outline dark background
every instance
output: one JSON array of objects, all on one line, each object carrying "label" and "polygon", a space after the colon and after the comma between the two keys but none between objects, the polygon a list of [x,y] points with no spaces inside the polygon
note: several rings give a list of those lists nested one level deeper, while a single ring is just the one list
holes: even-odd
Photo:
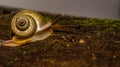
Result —
[{"label": "dark background", "polygon": [[78,16],[85,16],[89,17],[106,18],[119,19],[120,17],[120,0],[0,0],[0,5],[3,6],[15,7],[22,8],[32,9],[42,11],[53,13],[58,13],[71,15]]}]

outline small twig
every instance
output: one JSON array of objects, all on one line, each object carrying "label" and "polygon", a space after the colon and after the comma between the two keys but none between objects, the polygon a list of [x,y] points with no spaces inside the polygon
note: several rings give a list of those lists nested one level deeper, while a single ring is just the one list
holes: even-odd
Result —
[{"label": "small twig", "polygon": [[59,29],[70,28],[80,28],[82,26],[78,25],[52,25],[51,28],[55,29]]}]

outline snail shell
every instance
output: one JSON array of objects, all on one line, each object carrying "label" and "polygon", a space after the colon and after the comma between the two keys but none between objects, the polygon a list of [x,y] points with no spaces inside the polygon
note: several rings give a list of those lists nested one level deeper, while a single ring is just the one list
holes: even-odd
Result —
[{"label": "snail shell", "polygon": [[[13,17],[11,24],[11,27],[14,34],[18,37],[28,37],[32,35],[33,35],[39,31],[45,30],[41,28],[44,27],[45,24],[47,24],[47,22],[45,22],[44,17],[38,13],[34,11],[30,10],[24,10],[19,12]],[[50,26],[50,23],[49,26],[46,27],[46,28]]]},{"label": "snail shell", "polygon": [[44,17],[37,12],[36,11],[28,10],[24,10],[19,12],[13,17],[11,24],[11,28],[14,34],[13,38],[11,39],[13,40],[9,40],[4,42],[4,46],[17,46],[22,45],[27,43],[32,42],[39,40],[42,40],[46,38],[52,34],[53,30],[50,28],[48,28],[52,25],[51,21],[49,22],[45,22],[45,21]]}]

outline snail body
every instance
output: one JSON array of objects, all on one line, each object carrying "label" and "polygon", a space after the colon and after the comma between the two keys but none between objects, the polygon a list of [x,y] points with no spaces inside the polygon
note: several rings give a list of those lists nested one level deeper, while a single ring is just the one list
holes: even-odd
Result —
[{"label": "snail body", "polygon": [[13,38],[12,39],[12,40],[5,41],[3,44],[5,46],[17,46],[22,45],[27,43],[32,42],[39,40],[42,40],[46,38],[52,34],[53,30],[50,28],[49,28],[52,24],[52,22],[51,21],[47,22],[46,23],[44,17],[35,11],[29,10],[24,10],[19,12],[13,17],[11,24],[11,27],[12,31],[14,34]]}]

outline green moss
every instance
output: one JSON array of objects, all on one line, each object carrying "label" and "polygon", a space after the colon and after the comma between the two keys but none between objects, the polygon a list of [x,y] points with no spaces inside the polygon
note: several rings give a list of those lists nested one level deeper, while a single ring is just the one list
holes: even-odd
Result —
[{"label": "green moss", "polygon": [[114,27],[118,25],[120,25],[120,20],[106,19],[92,18],[87,18],[83,17],[85,18],[80,17],[79,19],[70,20],[76,24],[80,24],[84,26],[92,26],[105,25]]},{"label": "green moss", "polygon": [[[77,18],[75,16],[74,19],[71,19],[71,17],[69,17],[69,19],[61,19],[61,18],[59,18],[56,20],[56,22],[55,22],[56,24],[63,24],[64,25],[65,24],[66,25],[67,24],[68,25],[69,24],[69,25],[81,25],[85,27],[87,26],[108,26],[108,27],[117,27],[117,29],[120,29],[120,20],[113,20],[113,19],[87,18],[87,17],[79,17],[79,18],[78,17]],[[45,19],[47,21],[51,20],[52,19],[52,16],[45,16]],[[70,20],[69,19],[70,19]],[[62,20],[62,21],[61,21]],[[59,21],[60,21],[60,22]]]}]

